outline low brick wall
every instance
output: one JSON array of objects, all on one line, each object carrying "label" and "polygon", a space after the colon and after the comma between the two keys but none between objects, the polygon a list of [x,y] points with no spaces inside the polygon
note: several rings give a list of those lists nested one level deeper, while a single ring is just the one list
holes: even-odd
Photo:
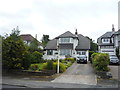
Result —
[{"label": "low brick wall", "polygon": [[57,72],[53,70],[49,70],[39,71],[35,71],[21,70],[11,70],[4,73],[9,73],[21,75],[25,75],[38,76],[50,76],[56,73]]}]

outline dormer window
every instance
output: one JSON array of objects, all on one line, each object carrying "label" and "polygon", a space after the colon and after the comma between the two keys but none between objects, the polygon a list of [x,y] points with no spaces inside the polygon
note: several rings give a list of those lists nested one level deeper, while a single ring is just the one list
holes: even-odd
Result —
[{"label": "dormer window", "polygon": [[110,43],[110,39],[108,38],[104,38],[103,40],[102,38],[102,43]]}]

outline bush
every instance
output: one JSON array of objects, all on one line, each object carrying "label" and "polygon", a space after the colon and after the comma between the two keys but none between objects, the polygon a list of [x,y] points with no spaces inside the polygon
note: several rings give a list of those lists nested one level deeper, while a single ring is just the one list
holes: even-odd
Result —
[{"label": "bush", "polygon": [[22,66],[24,69],[28,69],[30,67],[31,61],[30,54],[31,56],[30,52],[26,51],[23,56],[23,59]]},{"label": "bush", "polygon": [[49,60],[47,62],[47,70],[53,70],[53,61]]},{"label": "bush", "polygon": [[42,55],[43,57],[42,53],[41,53],[37,51],[36,51],[32,53],[31,59],[31,63],[42,63],[43,62]]},{"label": "bush", "polygon": [[[60,73],[61,73],[65,71],[66,71],[66,66],[62,63],[60,61],[59,66]],[[53,65],[53,71],[54,69],[57,73],[57,68],[58,62],[54,62]]]},{"label": "bush", "polygon": [[73,63],[75,62],[75,58],[66,58],[64,59]]},{"label": "bush", "polygon": [[92,56],[93,67],[98,71],[108,71],[109,70],[108,66],[109,64],[109,55],[104,53],[94,53]]},{"label": "bush", "polygon": [[39,68],[38,64],[32,64],[29,69],[33,71],[35,71],[39,69]]}]

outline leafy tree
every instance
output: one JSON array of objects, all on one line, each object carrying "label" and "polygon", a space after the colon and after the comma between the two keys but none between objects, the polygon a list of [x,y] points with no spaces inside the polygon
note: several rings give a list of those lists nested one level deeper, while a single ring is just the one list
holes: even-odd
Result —
[{"label": "leafy tree", "polygon": [[25,51],[23,56],[22,67],[27,70],[31,64],[31,53],[27,51]]},{"label": "leafy tree", "polygon": [[43,35],[42,39],[42,43],[44,47],[45,47],[50,39],[49,40],[49,35]]},{"label": "leafy tree", "polygon": [[33,39],[31,43],[30,42],[29,50],[31,53],[35,51],[42,52],[42,49],[38,47],[39,45],[39,43],[37,39]]},{"label": "leafy tree", "polygon": [[90,41],[90,51],[94,51],[94,52],[98,51],[98,45],[93,41],[95,40],[93,40],[88,37],[87,37]]},{"label": "leafy tree", "polygon": [[22,69],[22,68],[23,64],[22,66],[24,54],[26,50],[26,46],[25,48],[24,43],[21,39],[19,35],[20,31],[19,30],[15,30],[15,28],[10,35],[11,36],[6,37],[3,41],[2,46],[2,53],[3,59],[2,57],[3,63],[3,68],[10,69]]},{"label": "leafy tree", "polygon": [[42,58],[42,53],[41,53],[37,51],[36,51],[32,53],[31,58],[31,62],[32,64],[37,63],[41,63],[43,59]]}]

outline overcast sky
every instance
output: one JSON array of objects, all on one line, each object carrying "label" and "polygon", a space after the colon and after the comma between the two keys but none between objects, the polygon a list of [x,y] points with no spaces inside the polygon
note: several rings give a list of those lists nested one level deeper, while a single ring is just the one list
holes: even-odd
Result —
[{"label": "overcast sky", "polygon": [[44,34],[50,35],[50,39],[52,39],[61,34],[67,31],[72,31],[70,32],[75,33],[75,29],[77,28],[79,34],[81,34],[85,36],[89,36],[91,38],[96,41],[98,37],[105,33],[105,32],[113,30],[112,29],[112,24],[114,24],[116,32],[118,29],[118,1],[120,0],[1,0],[0,3],[0,34],[3,35],[6,33],[10,34],[12,29],[18,26],[21,32],[20,34],[30,34],[34,36],[34,38],[36,33],[39,41],[40,41],[42,37],[43,33]]}]

